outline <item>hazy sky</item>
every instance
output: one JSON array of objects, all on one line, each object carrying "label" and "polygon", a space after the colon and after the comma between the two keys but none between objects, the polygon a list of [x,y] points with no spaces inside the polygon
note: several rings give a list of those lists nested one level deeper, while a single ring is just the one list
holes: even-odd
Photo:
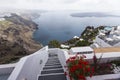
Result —
[{"label": "hazy sky", "polygon": [[35,9],[50,10],[76,10],[91,11],[120,11],[120,0],[0,0],[0,7],[3,8],[12,8],[27,9]]}]

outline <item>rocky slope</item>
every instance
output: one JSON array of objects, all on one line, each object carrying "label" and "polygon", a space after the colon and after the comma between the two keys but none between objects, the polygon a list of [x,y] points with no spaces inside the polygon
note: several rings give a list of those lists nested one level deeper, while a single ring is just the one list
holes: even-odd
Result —
[{"label": "rocky slope", "polygon": [[41,45],[35,42],[32,38],[33,33],[37,28],[37,23],[36,25],[33,21],[25,19],[24,18],[20,16],[15,14],[11,14],[11,16],[7,17],[8,16],[3,17],[6,19],[2,21],[0,21],[0,63],[7,63],[17,60],[21,57],[32,53],[36,51],[42,47]]}]

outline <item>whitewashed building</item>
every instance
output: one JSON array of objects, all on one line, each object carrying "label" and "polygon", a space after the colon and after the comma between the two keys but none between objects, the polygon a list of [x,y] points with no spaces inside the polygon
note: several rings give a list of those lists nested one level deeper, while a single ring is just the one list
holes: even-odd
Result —
[{"label": "whitewashed building", "polygon": [[79,39],[79,37],[77,36],[72,37],[75,39]]},{"label": "whitewashed building", "polygon": [[91,47],[87,46],[85,47],[75,47],[70,49],[69,52],[71,54],[78,54],[76,53],[85,54],[92,54],[94,51]]},{"label": "whitewashed building", "polygon": [[[104,30],[100,30],[98,36],[96,36],[96,38],[94,42],[95,43],[99,45],[101,47],[120,47],[120,26],[111,27],[109,26],[107,27],[105,27]],[[94,44],[94,46],[95,46],[95,45]]]},{"label": "whitewashed building", "polygon": [[61,48],[70,48],[70,46],[62,44],[61,43]]}]

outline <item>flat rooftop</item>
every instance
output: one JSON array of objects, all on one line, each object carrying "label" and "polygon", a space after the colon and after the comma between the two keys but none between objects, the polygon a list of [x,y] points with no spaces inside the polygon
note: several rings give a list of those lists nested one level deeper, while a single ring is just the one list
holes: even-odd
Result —
[{"label": "flat rooftop", "polygon": [[76,47],[69,49],[72,50],[74,52],[84,52],[89,51],[93,51],[93,49],[91,47],[87,46],[85,47]]},{"label": "flat rooftop", "polygon": [[94,49],[95,53],[100,53],[113,52],[120,52],[120,47],[108,47],[104,48],[96,48]]}]

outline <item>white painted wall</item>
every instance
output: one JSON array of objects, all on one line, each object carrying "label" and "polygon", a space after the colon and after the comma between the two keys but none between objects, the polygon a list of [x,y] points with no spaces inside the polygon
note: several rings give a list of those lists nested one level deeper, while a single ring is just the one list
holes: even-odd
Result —
[{"label": "white painted wall", "polygon": [[63,66],[63,68],[65,71],[64,66],[66,66],[66,59],[67,61],[65,54],[69,54],[68,53],[59,49],[58,48],[57,55],[58,53],[58,57],[62,66]]},{"label": "white painted wall", "polygon": [[[35,53],[28,56],[24,57],[21,59],[20,60],[17,64],[15,68],[12,73],[8,79],[9,80],[24,80],[22,79],[29,80],[37,80],[38,74],[39,76],[44,66],[48,59],[48,47],[45,47],[40,50],[36,52]],[[42,64],[39,63],[43,62],[42,63]]]},{"label": "white painted wall", "polygon": [[[64,70],[65,73],[67,70],[67,68],[63,67],[68,65],[66,65],[66,61],[69,57],[69,55],[67,51],[65,50],[58,49],[58,52],[57,53],[61,64]],[[66,76],[67,80],[69,80],[69,76],[68,75]]]},{"label": "white painted wall", "polygon": [[116,74],[112,74],[102,75],[94,76],[90,78],[91,77],[87,77],[87,80],[106,80],[111,79],[109,80],[113,79],[117,79],[118,78],[119,80],[120,76],[120,73]]},{"label": "white painted wall", "polygon": [[[97,58],[100,58],[101,55],[102,55],[101,63],[105,63],[105,62],[112,61],[112,60],[117,60],[120,59],[120,52],[109,52],[109,53],[96,53],[96,56]],[[84,54],[87,57],[85,59],[89,60],[92,64],[93,60],[92,61],[94,54]],[[67,58],[72,57],[76,55],[65,55]],[[102,54],[103,54],[103,55]]]},{"label": "white painted wall", "polygon": [[0,65],[0,75],[6,74],[10,74],[13,70],[16,64],[3,64],[5,65]]}]

